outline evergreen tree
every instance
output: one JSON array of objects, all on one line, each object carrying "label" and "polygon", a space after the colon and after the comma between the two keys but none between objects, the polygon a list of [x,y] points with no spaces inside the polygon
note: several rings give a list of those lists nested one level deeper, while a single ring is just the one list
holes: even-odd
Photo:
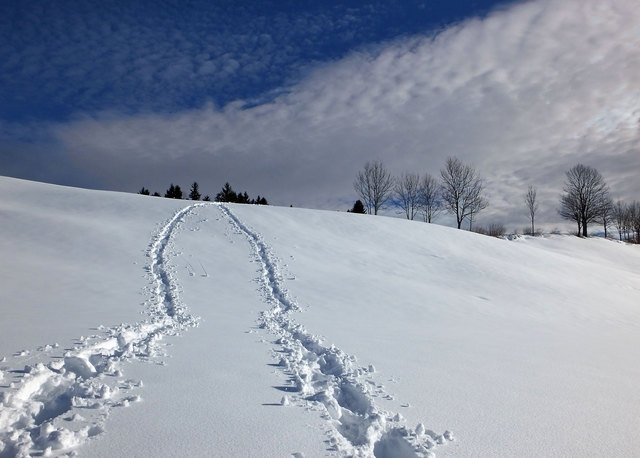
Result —
[{"label": "evergreen tree", "polygon": [[175,192],[175,187],[172,183],[169,188],[165,193],[165,198],[174,198]]},{"label": "evergreen tree", "polygon": [[209,195],[205,195],[205,198],[204,196],[203,201],[207,201],[207,202],[211,200],[210,196]]},{"label": "evergreen tree", "polygon": [[348,212],[362,214],[366,214],[366,211],[363,203],[361,200],[357,200],[354,204],[351,210],[348,210]]},{"label": "evergreen tree", "polygon": [[139,194],[144,195],[150,195],[150,191],[144,187],[143,186],[139,192]]},{"label": "evergreen tree", "polygon": [[182,199],[183,194],[181,189],[180,186],[171,184],[169,188],[166,192],[164,197],[167,198]]},{"label": "evergreen tree", "polygon": [[199,187],[197,182],[193,182],[190,192],[189,197],[192,200],[200,200],[201,195],[199,192]]},{"label": "evergreen tree", "polygon": [[222,190],[216,195],[216,202],[236,202],[238,198],[236,192],[232,189],[231,185],[227,182],[224,186]]}]

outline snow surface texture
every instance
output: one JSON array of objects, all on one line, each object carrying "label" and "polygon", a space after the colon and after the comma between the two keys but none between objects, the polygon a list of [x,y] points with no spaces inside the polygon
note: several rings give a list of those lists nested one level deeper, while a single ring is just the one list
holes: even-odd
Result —
[{"label": "snow surface texture", "polygon": [[[171,273],[168,249],[176,229],[193,210],[207,204],[199,203],[180,209],[163,225],[150,244],[147,255],[149,259],[148,271],[154,286],[152,297],[146,302],[148,319],[132,324],[123,324],[111,328],[97,327],[102,333],[78,338],[77,345],[60,355],[51,354],[59,345],[46,346],[41,349],[53,360],[47,364],[40,361],[21,370],[9,369],[14,378],[6,391],[1,392],[0,433],[0,456],[52,455],[71,451],[89,439],[104,432],[104,424],[112,408],[124,406],[140,400],[140,395],[130,393],[141,386],[143,382],[125,379],[121,363],[133,359],[161,361],[162,347],[157,343],[165,336],[178,334],[181,330],[198,325],[198,320],[190,315],[178,295],[179,286]],[[334,346],[324,346],[320,338],[309,333],[289,317],[291,311],[299,310],[281,284],[278,265],[260,236],[249,229],[224,205],[220,209],[239,234],[246,236],[262,266],[262,290],[268,303],[272,308],[262,313],[258,324],[275,336],[283,354],[279,364],[291,377],[292,385],[279,388],[290,394],[282,396],[281,405],[290,406],[290,395],[301,405],[310,405],[323,412],[324,418],[331,424],[330,439],[332,449],[342,456],[432,456],[431,449],[454,438],[448,430],[440,436],[419,423],[415,430],[406,429],[401,415],[389,413],[377,407],[371,394],[385,396],[384,387],[372,381],[373,366],[359,368],[355,357],[349,356]],[[17,357],[28,356],[29,350],[17,353]]]},{"label": "snow surface texture", "polygon": [[556,236],[500,240],[440,226],[388,218],[288,208],[190,203],[128,194],[79,190],[0,177],[0,440],[0,455],[169,456],[430,456],[636,456],[640,446],[640,391],[637,387],[640,372],[640,248],[606,240]]},{"label": "snow surface texture", "polygon": [[[150,259],[149,269],[155,288],[148,302],[148,319],[134,324],[124,324],[106,329],[100,326],[96,329],[103,333],[79,338],[76,346],[60,355],[54,354],[59,345],[41,347],[41,351],[51,354],[49,363],[38,362],[33,365],[25,365],[23,369],[9,369],[9,373],[15,375],[7,390],[0,393],[0,456],[28,456],[34,454],[50,455],[54,452],[63,452],[78,446],[88,439],[103,432],[103,424],[112,407],[127,406],[141,398],[131,392],[136,388],[142,386],[142,382],[125,379],[122,369],[122,362],[133,358],[152,360],[163,353],[158,341],[167,335],[175,335],[184,329],[198,325],[197,319],[191,316],[179,299],[167,265],[167,248],[175,229],[197,204],[179,211],[165,224],[149,246],[148,255]],[[29,352],[24,350],[16,356],[26,356]]]},{"label": "snow surface texture", "polygon": [[[282,390],[297,395],[300,405],[310,402],[322,409],[324,416],[332,424],[331,444],[343,456],[366,457],[389,457],[432,456],[431,449],[454,438],[449,430],[440,436],[419,423],[415,430],[406,429],[402,416],[381,410],[376,404],[372,392],[379,396],[387,396],[383,386],[377,385],[370,376],[375,370],[372,366],[359,368],[356,358],[346,354],[334,346],[326,346],[319,337],[311,334],[291,318],[291,312],[300,310],[281,283],[280,269],[270,249],[261,237],[242,223],[225,205],[222,209],[238,231],[248,238],[262,267],[262,288],[267,301],[273,307],[263,313],[260,320],[260,327],[275,335],[282,354],[279,364],[290,375],[291,386],[284,386]],[[285,395],[282,399],[282,405],[289,405],[289,398]]]}]

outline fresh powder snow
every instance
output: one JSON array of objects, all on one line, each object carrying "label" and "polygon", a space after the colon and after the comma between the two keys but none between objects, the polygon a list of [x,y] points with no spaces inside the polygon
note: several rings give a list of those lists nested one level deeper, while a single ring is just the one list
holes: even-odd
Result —
[{"label": "fresh powder snow", "polygon": [[585,239],[563,235],[496,239],[450,228],[392,218],[300,209],[185,201],[119,193],[75,189],[0,177],[0,270],[0,457],[27,456],[362,456],[634,456],[640,448],[640,389],[640,247],[597,238]]}]

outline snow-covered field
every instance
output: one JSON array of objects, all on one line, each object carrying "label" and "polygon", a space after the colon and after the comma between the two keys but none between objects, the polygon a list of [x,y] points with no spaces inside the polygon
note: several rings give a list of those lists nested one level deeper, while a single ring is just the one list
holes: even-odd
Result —
[{"label": "snow-covered field", "polygon": [[640,440],[640,248],[605,240],[558,236],[501,240],[444,227],[390,218],[287,208],[207,204],[117,193],[73,189],[0,177],[0,458],[23,455],[138,456],[484,456],[639,456]]}]

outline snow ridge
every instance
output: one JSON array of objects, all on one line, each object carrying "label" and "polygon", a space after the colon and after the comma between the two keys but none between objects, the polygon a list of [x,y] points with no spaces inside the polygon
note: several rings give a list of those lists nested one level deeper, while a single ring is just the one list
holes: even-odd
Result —
[{"label": "snow ridge", "polygon": [[310,406],[321,411],[329,426],[329,441],[333,450],[341,456],[368,457],[397,457],[434,456],[433,450],[437,446],[453,439],[453,435],[448,431],[439,435],[419,424],[413,429],[407,428],[401,415],[382,410],[375,403],[375,396],[385,396],[383,386],[375,384],[371,376],[375,371],[374,366],[359,367],[356,358],[346,354],[334,345],[326,346],[320,338],[308,332],[291,318],[291,311],[299,311],[299,307],[283,285],[279,267],[270,249],[261,236],[242,223],[227,206],[221,204],[220,209],[237,231],[247,238],[254,250],[256,259],[261,265],[260,281],[265,299],[272,307],[260,314],[259,325],[277,337],[276,344],[280,347],[278,364],[291,378],[292,385],[279,388],[288,393],[282,399],[281,403],[284,407],[294,401],[301,406]]},{"label": "snow ridge", "polygon": [[[103,425],[112,408],[124,406],[141,399],[131,391],[142,386],[142,382],[124,379],[120,362],[134,359],[147,360],[162,356],[158,342],[164,335],[175,335],[182,330],[199,324],[197,318],[191,316],[179,299],[176,286],[172,278],[167,261],[171,238],[185,217],[201,204],[195,204],[180,210],[163,225],[150,244],[147,255],[151,259],[148,268],[154,288],[147,305],[149,318],[135,324],[122,324],[111,328],[97,327],[104,334],[77,338],[77,345],[69,349],[61,356],[50,354],[58,345],[47,345],[39,349],[34,362],[20,369],[8,370],[3,367],[0,375],[7,372],[15,377],[4,392],[0,393],[0,458],[20,456],[75,454],[72,449],[103,432]],[[17,365],[21,357],[27,356],[32,352],[22,351],[15,355]]]}]

